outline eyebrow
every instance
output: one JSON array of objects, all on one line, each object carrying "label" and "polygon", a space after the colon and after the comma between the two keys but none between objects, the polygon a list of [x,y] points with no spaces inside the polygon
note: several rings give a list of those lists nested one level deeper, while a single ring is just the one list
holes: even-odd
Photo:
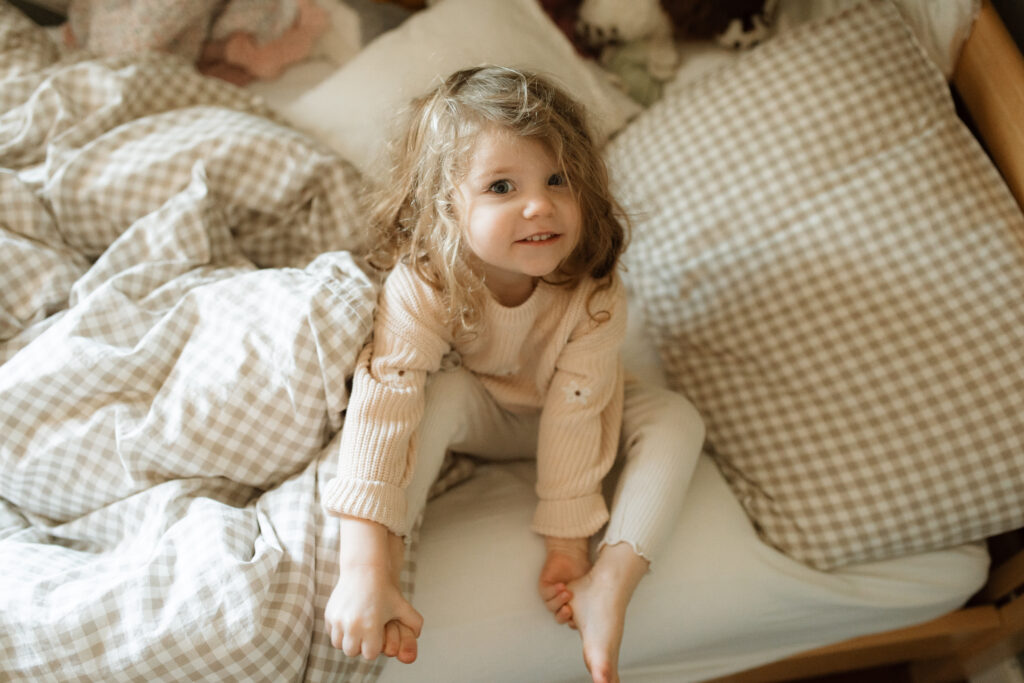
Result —
[{"label": "eyebrow", "polygon": [[506,175],[512,172],[514,169],[510,167],[502,166],[482,169],[480,172],[471,174],[471,177],[474,177],[482,179],[486,177],[491,177],[499,175]]}]

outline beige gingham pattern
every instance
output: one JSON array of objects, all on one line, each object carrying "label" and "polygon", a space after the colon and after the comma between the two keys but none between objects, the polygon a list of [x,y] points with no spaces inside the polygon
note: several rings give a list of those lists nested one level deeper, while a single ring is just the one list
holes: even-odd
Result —
[{"label": "beige gingham pattern", "polygon": [[765,540],[799,560],[824,569],[958,544],[1024,525],[1024,218],[992,165],[957,117],[947,87],[888,2],[871,2],[822,23],[802,27],[740,57],[738,62],[676,91],[636,120],[607,150],[618,191],[636,219],[629,273],[673,386],[692,397],[707,423],[709,449]]},{"label": "beige gingham pattern", "polygon": [[175,54],[194,62],[199,58],[208,39],[225,40],[235,33],[250,34],[258,45],[277,39],[295,23],[299,9],[297,0],[95,0],[76,0],[69,3],[67,15],[68,24],[77,45],[87,47],[94,53],[106,55],[137,53],[149,50],[159,50]]},{"label": "beige gingham pattern", "polygon": [[[240,89],[200,76],[185,62],[169,56],[91,59],[86,54],[61,58],[45,47],[48,37],[5,3],[0,6],[0,382],[0,678],[6,681],[373,680],[383,664],[350,660],[329,645],[323,627],[323,608],[337,575],[337,523],[320,511],[319,486],[336,468],[330,439],[338,433],[347,399],[346,380],[371,326],[377,283],[366,275],[356,256],[364,241],[356,172],[326,148],[261,116],[267,111]],[[409,591],[415,567],[413,545],[402,581]]]}]

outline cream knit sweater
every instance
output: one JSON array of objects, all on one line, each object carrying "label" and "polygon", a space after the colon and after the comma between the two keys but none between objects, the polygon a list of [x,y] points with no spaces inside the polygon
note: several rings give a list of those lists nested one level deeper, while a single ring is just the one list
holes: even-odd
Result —
[{"label": "cream knit sweater", "polygon": [[415,447],[415,431],[423,414],[426,373],[439,371],[443,357],[452,349],[459,354],[463,366],[475,374],[503,408],[516,413],[539,411],[537,505],[531,529],[542,535],[571,538],[591,536],[609,519],[600,486],[617,453],[623,401],[623,374],[619,352],[626,328],[626,300],[618,277],[610,288],[596,293],[589,302],[589,311],[605,311],[611,316],[596,322],[588,312],[588,300],[598,285],[589,279],[572,291],[540,282],[526,303],[507,308],[488,296],[478,336],[468,340],[456,339],[445,319],[442,297],[405,266],[398,265],[387,278],[380,297],[372,340],[360,355],[341,439],[339,473],[326,486],[323,504],[327,511],[377,521],[401,536],[407,533],[405,489],[411,477],[410,454]]}]

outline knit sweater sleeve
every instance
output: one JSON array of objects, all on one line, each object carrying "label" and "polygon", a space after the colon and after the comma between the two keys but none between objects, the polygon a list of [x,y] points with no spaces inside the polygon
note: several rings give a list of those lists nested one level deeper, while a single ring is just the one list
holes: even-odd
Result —
[{"label": "knit sweater sleeve", "polygon": [[[585,291],[574,304],[578,321],[558,359],[540,419],[537,492],[539,499],[532,526],[535,532],[546,536],[572,538],[587,537],[596,532],[608,519],[607,507],[601,493],[601,484],[616,456],[621,425],[624,383],[620,352],[626,329],[626,299],[621,283],[616,279],[610,289],[596,292],[591,300]],[[594,312],[607,311],[607,319],[593,320],[587,309]]]},{"label": "knit sweater sleeve", "polygon": [[387,278],[379,299],[372,340],[362,349],[353,377],[353,385],[340,441],[338,474],[326,485],[322,504],[330,514],[352,516],[378,522],[400,536],[409,532],[405,527],[406,509],[405,489],[411,479],[410,454],[412,436],[419,424],[424,409],[424,389],[427,373],[438,370],[442,357],[450,347],[450,337],[443,323],[443,305],[439,297],[408,268],[399,265]]}]

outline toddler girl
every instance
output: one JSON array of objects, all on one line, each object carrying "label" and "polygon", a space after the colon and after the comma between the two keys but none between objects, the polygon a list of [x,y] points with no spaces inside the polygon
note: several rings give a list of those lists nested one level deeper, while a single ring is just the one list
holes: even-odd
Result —
[{"label": "toddler girl", "polygon": [[[585,661],[594,681],[615,681],[627,603],[649,564],[649,558],[674,523],[704,437],[697,411],[680,395],[625,379],[619,354],[626,327],[626,297],[616,268],[627,238],[618,207],[609,192],[606,169],[588,135],[580,106],[560,89],[536,75],[498,66],[458,71],[430,94],[415,101],[405,135],[397,141],[391,176],[373,208],[373,223],[381,234],[376,264],[391,269],[381,293],[372,337],[358,361],[340,447],[339,474],[327,485],[324,506],[341,520],[341,569],[324,615],[333,645],[351,656],[375,657],[381,653],[411,663],[423,620],[401,594],[398,579],[405,537],[425,504],[427,492],[448,449],[490,458],[537,457],[537,505],[531,528],[545,539],[547,555],[538,580],[539,595],[558,622],[579,628]],[[626,460],[609,516],[600,484],[620,451]],[[592,564],[587,540],[607,523],[608,527]]]}]

